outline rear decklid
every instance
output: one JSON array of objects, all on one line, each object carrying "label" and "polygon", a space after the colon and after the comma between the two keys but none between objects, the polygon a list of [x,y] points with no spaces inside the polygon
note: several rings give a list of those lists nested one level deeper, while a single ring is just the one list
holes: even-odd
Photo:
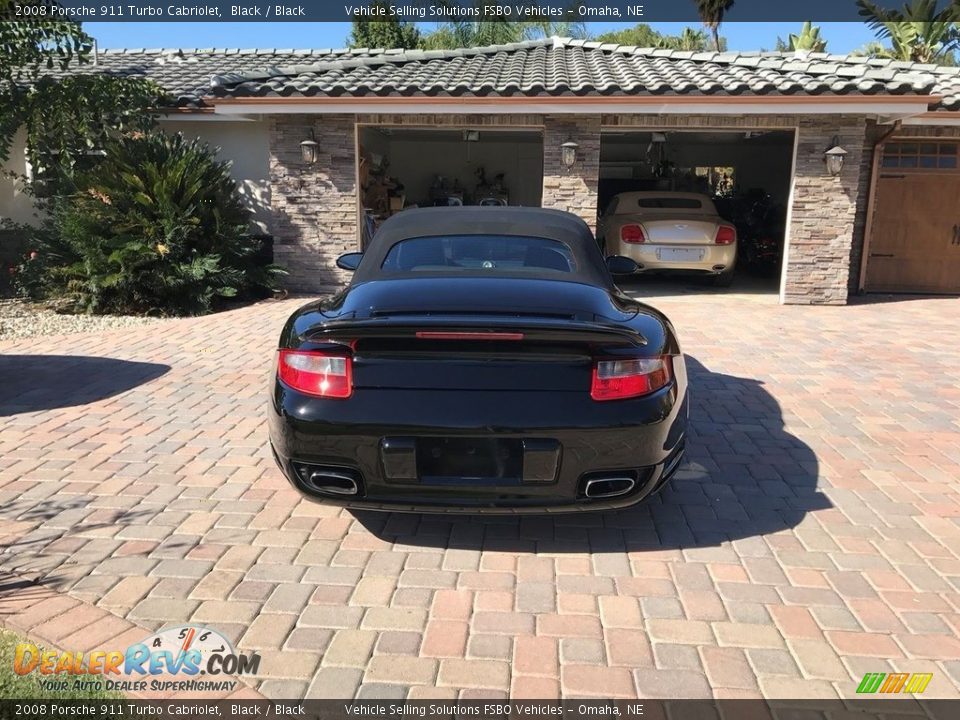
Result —
[{"label": "rear decklid", "polygon": [[353,287],[338,308],[336,316],[302,330],[299,337],[309,343],[350,343],[353,351],[353,383],[356,388],[415,388],[448,390],[589,391],[592,359],[599,353],[643,348],[646,339],[622,324],[637,315],[636,305],[619,305],[604,289],[577,283],[539,280],[454,278],[421,278],[370,282]]},{"label": "rear decklid", "polygon": [[627,225],[640,225],[644,232],[645,242],[653,244],[684,245],[701,245],[714,243],[719,225],[722,221],[712,201],[706,196],[693,193],[643,191],[622,194],[617,197],[616,211],[612,218],[614,226],[612,235],[615,240],[621,240],[620,229]]},{"label": "rear decklid", "polygon": [[383,318],[399,319],[404,316],[461,315],[467,317],[474,315],[496,315],[519,318],[524,317],[590,321],[603,319],[624,320],[637,311],[634,305],[626,308],[614,304],[610,294],[605,289],[586,283],[526,278],[420,276],[367,282],[352,287],[339,305],[326,313],[332,318],[357,320]]},{"label": "rear decklid", "polygon": [[712,217],[700,215],[690,215],[686,216],[678,214],[667,215],[662,213],[648,214],[639,213],[635,215],[617,216],[615,231],[612,236],[619,241],[620,237],[619,229],[625,225],[637,224],[643,228],[646,242],[652,244],[701,245],[709,245],[714,243],[719,225],[722,221],[719,217]]}]

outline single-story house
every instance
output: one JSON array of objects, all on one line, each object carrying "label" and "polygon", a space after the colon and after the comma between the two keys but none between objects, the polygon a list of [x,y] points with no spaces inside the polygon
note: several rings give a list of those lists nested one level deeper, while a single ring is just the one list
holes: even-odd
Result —
[{"label": "single-story house", "polygon": [[[784,210],[784,254],[778,294],[782,303],[845,303],[850,293],[874,291],[960,293],[960,215],[960,69],[822,53],[683,52],[550,38],[500,46],[443,51],[368,50],[102,50],[76,72],[108,72],[155,79],[177,100],[163,115],[162,128],[205,138],[228,159],[261,228],[273,235],[276,260],[288,268],[291,289],[324,292],[345,282],[333,259],[359,247],[366,206],[384,215],[413,204],[478,201],[490,195],[508,203],[560,208],[580,215],[591,227],[611,194],[629,188],[676,188],[678,182],[761,192]],[[0,188],[0,214],[25,219],[30,203],[8,184]]]}]

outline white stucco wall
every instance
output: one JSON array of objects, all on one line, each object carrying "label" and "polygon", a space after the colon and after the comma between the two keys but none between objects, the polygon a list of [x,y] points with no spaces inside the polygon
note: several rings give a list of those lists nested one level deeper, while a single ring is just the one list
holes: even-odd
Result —
[{"label": "white stucco wall", "polygon": [[161,121],[160,128],[169,133],[179,132],[190,139],[196,137],[206,142],[214,149],[220,148],[217,153],[219,158],[232,163],[231,173],[254,215],[254,221],[261,231],[270,232],[269,134],[267,122],[260,120],[196,120],[177,118],[168,118]]},{"label": "white stucco wall", "polygon": [[[254,215],[254,223],[261,232],[270,232],[269,213],[270,197],[268,131],[266,121],[254,121],[194,120],[178,118],[161,120],[159,128],[168,133],[180,132],[190,138],[198,137],[218,149],[218,157],[232,163],[231,172]],[[0,178],[0,218],[10,218],[18,222],[37,222],[31,198],[23,193],[23,187],[5,176]],[[10,150],[10,157],[2,169],[21,175],[25,173],[24,132],[19,132]]]},{"label": "white stucco wall", "polygon": [[14,173],[18,176],[26,175],[27,167],[25,151],[25,132],[21,130],[17,133],[9,150],[9,157],[2,167],[3,174],[0,178],[0,218],[12,219],[14,222],[36,224],[37,219],[34,215],[34,206],[31,197],[25,193],[21,183],[10,178],[7,173]]}]

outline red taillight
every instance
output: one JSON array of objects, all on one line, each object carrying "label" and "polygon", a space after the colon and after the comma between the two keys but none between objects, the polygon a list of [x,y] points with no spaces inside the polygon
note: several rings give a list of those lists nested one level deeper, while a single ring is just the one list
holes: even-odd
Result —
[{"label": "red taillight", "polygon": [[631,224],[622,226],[620,230],[620,238],[622,242],[636,244],[645,243],[646,239],[643,229],[640,225]]},{"label": "red taillight", "polygon": [[348,398],[352,392],[352,358],[341,354],[336,355],[321,351],[309,351],[279,350],[278,376],[281,381],[293,389],[312,396],[328,398]]},{"label": "red taillight", "polygon": [[524,339],[524,333],[520,332],[476,332],[416,331],[416,338],[421,339],[446,340],[484,340],[495,341],[500,340],[519,341]]},{"label": "red taillight", "polygon": [[736,239],[736,232],[733,226],[720,226],[717,231],[715,240],[715,244],[722,245],[729,245],[734,243]]},{"label": "red taillight", "polygon": [[592,373],[591,396],[594,400],[601,401],[630,398],[649,394],[666,386],[671,380],[671,360],[669,356],[620,360],[599,360],[595,362]]}]

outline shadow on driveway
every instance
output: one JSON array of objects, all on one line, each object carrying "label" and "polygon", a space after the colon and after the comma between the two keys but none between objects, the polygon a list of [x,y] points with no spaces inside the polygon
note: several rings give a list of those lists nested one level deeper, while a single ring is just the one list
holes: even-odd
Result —
[{"label": "shadow on driveway", "polygon": [[169,365],[120,360],[108,357],[44,355],[0,355],[0,416],[5,416],[88,404],[120,394],[159,377],[171,370]]},{"label": "shadow on driveway", "polygon": [[387,541],[411,545],[454,549],[544,552],[597,553],[708,547],[786,530],[799,524],[808,512],[832,507],[827,497],[817,490],[818,461],[811,448],[785,430],[780,406],[758,380],[711,372],[691,356],[686,356],[691,392],[691,419],[686,458],[682,467],[661,494],[636,507],[614,512],[532,516],[408,514],[353,511],[357,520],[376,536]]},{"label": "shadow on driveway", "polygon": [[[124,540],[107,538],[102,531],[147,525],[161,510],[106,508],[93,506],[101,497],[85,494],[43,493],[39,495],[28,490],[23,496],[0,504],[0,524],[15,523],[21,528],[19,536],[0,539],[0,579],[5,571],[30,575],[32,580],[41,581],[58,590],[65,590],[64,581],[75,582],[71,569],[78,564],[95,564],[111,558],[113,552],[123,544]],[[98,541],[87,544],[91,537],[96,537]],[[0,583],[0,598],[4,592]]]}]

